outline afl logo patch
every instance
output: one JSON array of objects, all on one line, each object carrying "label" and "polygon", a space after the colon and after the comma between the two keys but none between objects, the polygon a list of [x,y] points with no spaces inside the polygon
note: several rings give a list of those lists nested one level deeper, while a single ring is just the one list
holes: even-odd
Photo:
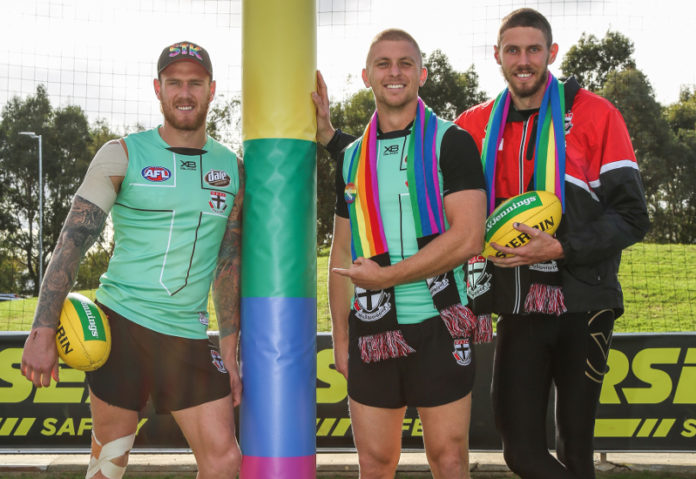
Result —
[{"label": "afl logo patch", "polygon": [[209,185],[217,187],[224,187],[230,185],[230,178],[228,174],[224,171],[218,170],[212,170],[207,172],[205,176],[205,180]]},{"label": "afl logo patch", "polygon": [[171,176],[171,172],[167,168],[156,166],[150,166],[144,168],[141,172],[142,177],[152,182],[162,182],[168,180]]},{"label": "afl logo patch", "polygon": [[344,198],[347,204],[351,204],[355,201],[356,193],[356,188],[354,184],[355,183],[349,183],[345,186],[344,193]]}]

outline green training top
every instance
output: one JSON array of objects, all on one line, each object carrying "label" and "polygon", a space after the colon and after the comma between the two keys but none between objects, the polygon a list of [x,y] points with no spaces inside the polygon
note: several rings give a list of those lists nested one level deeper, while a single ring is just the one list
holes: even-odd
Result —
[{"label": "green training top", "polygon": [[235,196],[239,187],[239,175],[236,154],[209,137],[203,149],[173,148],[163,141],[156,129],[130,135],[125,138],[129,157],[128,168],[111,213],[113,221],[115,248],[107,270],[100,279],[101,284],[96,294],[97,300],[126,318],[147,328],[164,334],[202,340],[207,337],[208,314],[207,310],[208,296],[222,239]]}]

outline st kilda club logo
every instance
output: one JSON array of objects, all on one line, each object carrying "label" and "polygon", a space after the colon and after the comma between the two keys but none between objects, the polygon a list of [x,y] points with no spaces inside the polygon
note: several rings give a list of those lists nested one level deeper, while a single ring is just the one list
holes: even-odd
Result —
[{"label": "st kilda club logo", "polygon": [[471,348],[468,339],[454,339],[454,346],[453,355],[458,365],[465,366],[471,364]]},{"label": "st kilda club logo", "polygon": [[440,292],[449,286],[449,280],[446,273],[440,275],[425,279],[431,294],[433,296]]},{"label": "st kilda club logo", "polygon": [[376,291],[368,290],[355,286],[355,297],[354,306],[356,317],[365,322],[377,321],[386,315],[391,309],[391,305],[390,301],[391,295],[384,290]]},{"label": "st kilda club logo", "polygon": [[219,213],[223,213],[227,206],[226,201],[227,197],[226,193],[217,191],[211,191],[210,194],[209,205],[214,212]]}]

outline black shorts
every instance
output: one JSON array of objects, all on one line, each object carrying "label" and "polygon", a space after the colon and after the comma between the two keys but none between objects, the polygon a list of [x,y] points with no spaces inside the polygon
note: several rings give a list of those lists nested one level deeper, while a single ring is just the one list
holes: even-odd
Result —
[{"label": "black shorts", "polygon": [[108,361],[100,368],[86,374],[90,390],[100,399],[112,405],[139,412],[151,395],[156,412],[161,413],[180,410],[224,397],[230,393],[229,379],[218,350],[208,339],[197,340],[165,335],[143,327],[129,320],[100,304],[100,308],[108,315],[111,330],[112,346]]},{"label": "black shorts", "polygon": [[[466,396],[472,390],[475,369],[473,348],[469,339],[453,339],[439,316],[417,324],[399,326],[406,340],[416,351],[403,358],[389,359],[367,364],[361,360],[355,328],[349,327],[349,356],[348,395],[357,402],[374,407],[389,408],[398,408],[406,405],[416,407],[432,407],[446,404]],[[351,321],[357,320],[351,317]]]}]

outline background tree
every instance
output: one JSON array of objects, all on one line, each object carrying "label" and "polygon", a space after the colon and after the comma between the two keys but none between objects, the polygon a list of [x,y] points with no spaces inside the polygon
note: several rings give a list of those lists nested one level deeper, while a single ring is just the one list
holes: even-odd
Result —
[{"label": "background tree", "polygon": [[620,72],[613,72],[607,76],[606,84],[600,93],[617,107],[624,117],[640,167],[652,224],[650,239],[654,241],[665,241],[676,233],[670,227],[664,202],[671,202],[673,193],[672,176],[674,169],[679,167],[676,155],[677,146],[667,123],[662,116],[662,107],[655,99],[653,89],[644,74],[638,70],[631,69]]},{"label": "background tree", "polygon": [[635,68],[635,61],[633,55],[635,49],[632,41],[621,33],[613,31],[608,31],[602,41],[593,35],[582,34],[577,44],[572,46],[565,55],[561,64],[561,70],[564,76],[575,76],[581,86],[595,92],[599,91],[604,85],[608,75],[612,72]]},{"label": "background tree", "polygon": [[238,154],[242,154],[241,134],[241,100],[239,96],[234,96],[228,99],[223,95],[218,95],[211,106],[207,119],[206,131],[208,135],[231,148]]},{"label": "background tree", "polygon": [[678,221],[673,221],[679,229],[679,242],[690,243],[696,242],[696,87],[692,86],[681,90],[678,102],[667,107],[664,111],[664,116],[682,150],[677,153],[681,166],[680,170],[674,172],[673,176],[680,184],[679,193],[677,197],[678,207],[682,210]]},{"label": "background tree", "polygon": [[[317,239],[318,245],[326,245],[330,243],[332,233],[335,204],[335,185],[336,163],[322,146],[318,145],[317,150]],[[374,111],[374,100],[371,90],[365,89],[359,91],[343,101],[331,104],[331,119],[333,126],[355,136],[361,136]]]},{"label": "background tree", "polygon": [[683,87],[680,92],[679,101],[665,109],[665,117],[670,127],[680,140],[690,141],[696,133],[696,86]]},{"label": "background tree", "polygon": [[684,90],[678,103],[666,109],[656,101],[653,89],[645,75],[635,67],[633,42],[620,33],[609,31],[601,41],[592,35],[583,34],[577,44],[571,47],[560,65],[564,76],[574,75],[583,86],[605,97],[617,107],[624,117],[641,170],[652,225],[646,239],[655,242],[674,242],[693,243],[696,239],[696,150],[696,101],[693,97],[693,90]]},{"label": "background tree", "polygon": [[12,249],[6,247],[6,242],[0,239],[0,292],[5,293],[13,293],[20,292],[24,290],[23,286],[26,280],[26,268]]},{"label": "background tree", "polygon": [[419,92],[425,103],[439,116],[446,119],[454,120],[458,114],[471,107],[486,100],[488,95],[479,89],[479,79],[472,64],[468,70],[462,72],[456,71],[450,64],[447,56],[440,50],[435,50],[428,56],[424,56],[424,65],[428,71],[428,79]]},{"label": "background tree", "polygon": [[[73,195],[83,177],[91,158],[88,150],[91,140],[88,124],[85,115],[79,107],[71,106],[55,110],[51,106],[44,86],[39,84],[34,95],[28,97],[23,100],[18,97],[11,98],[3,109],[0,125],[0,169],[2,173],[0,201],[3,210],[10,213],[9,218],[4,219],[2,234],[3,247],[14,252],[26,268],[29,281],[22,285],[20,292],[38,292],[38,262],[42,261],[45,268],[46,261],[54,247]],[[18,134],[22,131],[32,131],[42,135],[44,180],[43,257],[38,259],[38,216],[39,210],[38,145],[35,139]]]}]

